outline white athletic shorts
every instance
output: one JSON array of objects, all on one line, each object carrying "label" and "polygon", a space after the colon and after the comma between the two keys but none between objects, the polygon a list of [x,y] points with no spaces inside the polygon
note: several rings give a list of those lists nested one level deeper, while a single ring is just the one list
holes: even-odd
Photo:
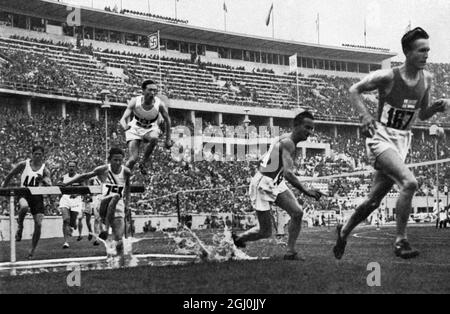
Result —
[{"label": "white athletic shorts", "polygon": [[249,194],[252,206],[255,210],[260,211],[270,211],[272,203],[277,199],[278,194],[282,193],[288,189],[285,180],[282,180],[280,184],[276,185],[273,179],[269,177],[265,176],[258,171],[254,176],[251,181],[249,188]]},{"label": "white athletic shorts", "polygon": [[82,212],[83,208],[83,204],[82,197],[80,196],[76,196],[75,198],[71,198],[70,195],[62,195],[62,196],[59,202],[59,209],[64,208],[66,208],[73,212],[83,213]]},{"label": "white athletic shorts", "polygon": [[140,127],[133,123],[129,123],[131,127],[127,130],[125,134],[126,138],[126,142],[128,142],[132,140],[143,140],[145,135],[149,132],[149,136],[154,138],[158,138],[161,131],[158,124],[158,121],[155,121],[155,122],[151,124],[149,128],[144,128]]},{"label": "white athletic shorts", "polygon": [[83,214],[87,214],[92,215],[93,213],[93,203],[91,202],[84,202],[83,210]]},{"label": "white athletic shorts", "polygon": [[377,122],[377,129],[375,135],[371,138],[367,138],[366,141],[367,154],[372,165],[375,167],[376,159],[384,152],[388,149],[391,149],[395,151],[403,161],[405,161],[411,145],[412,137],[412,132],[408,130],[399,130],[392,128],[383,126],[383,125]]}]

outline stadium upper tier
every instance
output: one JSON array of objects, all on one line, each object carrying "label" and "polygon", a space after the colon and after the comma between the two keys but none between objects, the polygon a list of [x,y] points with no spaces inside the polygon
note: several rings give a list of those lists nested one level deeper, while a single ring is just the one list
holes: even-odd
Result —
[{"label": "stadium upper tier", "polygon": [[[16,37],[12,38],[0,37],[0,52],[13,62],[6,62],[0,65],[0,82],[3,88],[29,91],[88,99],[101,99],[100,93],[104,88],[113,91],[109,101],[123,103],[139,93],[139,86],[143,79],[151,78],[158,82],[161,78],[163,90],[170,98],[215,104],[213,103],[289,109],[297,108],[296,76],[292,74],[278,75],[269,70],[257,69],[251,71],[224,65],[164,57],[159,61],[156,55],[147,55],[105,50],[95,50],[91,47],[81,46],[77,48],[61,43],[56,44],[50,41]],[[348,99],[348,89],[357,79],[323,76],[316,75],[308,77],[300,76],[298,80],[298,92],[301,106],[310,108],[319,116],[348,121],[357,121],[357,115]],[[450,65],[431,64],[430,68],[435,75],[435,87],[433,96],[437,98],[446,97],[450,94]],[[373,112],[376,107],[376,95],[369,95],[365,101]],[[448,116],[441,116],[441,122],[448,121]]]}]

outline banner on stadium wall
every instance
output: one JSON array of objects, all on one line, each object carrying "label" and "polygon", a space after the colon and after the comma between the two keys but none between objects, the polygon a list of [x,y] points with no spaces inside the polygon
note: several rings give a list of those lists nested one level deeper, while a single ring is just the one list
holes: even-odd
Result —
[{"label": "banner on stadium wall", "polygon": [[62,36],[63,34],[63,30],[61,26],[54,25],[48,24],[46,26],[46,32],[50,34],[58,35]]},{"label": "banner on stadium wall", "polygon": [[289,57],[289,62],[290,72],[296,71],[297,69],[297,54],[295,54]]},{"label": "banner on stadium wall", "polygon": [[148,35],[149,47],[152,50],[158,49],[159,47],[159,35],[158,33],[155,33]]}]

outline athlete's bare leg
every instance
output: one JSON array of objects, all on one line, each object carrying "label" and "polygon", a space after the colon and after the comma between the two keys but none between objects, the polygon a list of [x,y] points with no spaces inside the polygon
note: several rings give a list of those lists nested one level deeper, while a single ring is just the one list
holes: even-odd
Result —
[{"label": "athlete's bare leg", "polygon": [[37,214],[33,216],[34,222],[34,230],[32,240],[32,247],[29,253],[29,258],[31,258],[34,254],[38,243],[40,239],[41,233],[42,222],[44,217],[44,214]]},{"label": "athlete's bare leg", "polygon": [[119,195],[116,195],[112,196],[107,208],[106,222],[107,221],[109,225],[107,228],[110,226],[112,226],[114,221],[116,208],[117,204],[120,199],[120,197]]},{"label": "athlete's bare leg", "polygon": [[108,217],[108,206],[112,198],[113,197],[106,197],[101,200],[99,207],[100,225],[105,225],[105,229],[101,232],[100,233],[100,237],[102,237],[102,233],[106,232],[105,239],[107,238],[109,232],[110,222],[107,217]]},{"label": "athlete's bare leg", "polygon": [[143,138],[149,142],[146,146],[145,148],[144,155],[142,163],[143,163],[145,166],[148,161],[158,142],[158,138],[157,137],[153,137],[148,134],[146,134]]},{"label": "athlete's bare leg", "polygon": [[346,241],[352,230],[369,216],[374,210],[378,208],[381,202],[385,196],[391,189],[394,183],[391,179],[380,171],[376,171],[374,177],[372,188],[367,198],[356,209],[343,228],[342,227],[341,235],[344,241]]},{"label": "athlete's bare leg", "polygon": [[112,222],[113,237],[116,242],[117,240],[117,244],[116,247],[118,255],[122,255],[123,253],[123,239],[125,227],[124,220],[124,218],[120,217],[115,217]]},{"label": "athlete's bare leg", "polygon": [[82,234],[83,224],[82,222],[83,218],[83,214],[84,216],[83,211],[78,219],[78,231],[79,235],[77,241],[80,241],[82,238]]},{"label": "athlete's bare leg", "polygon": [[29,207],[28,203],[25,199],[21,198],[19,201],[18,221],[18,229],[16,235],[16,241],[21,241],[22,237],[23,228],[24,220],[30,208]]},{"label": "athlete's bare leg", "polygon": [[60,208],[60,210],[62,215],[63,223],[63,227],[62,225],[64,239],[65,245],[67,242],[71,235],[70,216],[70,209],[68,208]]},{"label": "athlete's bare leg", "polygon": [[300,205],[291,190],[287,190],[278,195],[275,204],[287,212],[291,217],[288,228],[288,254],[295,254],[296,252],[295,246],[302,226],[303,211]]},{"label": "athlete's bare leg", "polygon": [[412,206],[412,200],[415,193],[418,188],[418,183],[415,177],[396,152],[390,149],[389,149],[378,157],[377,162],[380,168],[388,176],[400,187],[400,194],[396,204],[396,218],[397,228],[396,243],[403,239],[407,239],[406,228]]},{"label": "athlete's bare leg", "polygon": [[256,241],[261,239],[268,238],[272,235],[272,217],[269,210],[267,211],[256,211],[258,221],[258,225],[243,233],[238,236],[235,240],[242,242]]},{"label": "athlete's bare leg", "polygon": [[140,141],[138,140],[132,140],[128,142],[129,154],[129,158],[126,164],[127,168],[128,167],[131,171],[137,162],[139,157],[139,155]]},{"label": "athlete's bare leg", "polygon": [[92,215],[87,213],[85,213],[85,218],[87,219],[85,219],[89,234],[88,238],[89,242],[92,238],[92,230],[91,219]]}]

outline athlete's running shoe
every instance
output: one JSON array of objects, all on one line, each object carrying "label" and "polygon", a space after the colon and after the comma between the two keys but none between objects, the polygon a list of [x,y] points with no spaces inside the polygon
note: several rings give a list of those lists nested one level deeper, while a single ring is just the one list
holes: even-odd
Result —
[{"label": "athlete's running shoe", "polygon": [[19,227],[17,231],[15,236],[15,240],[18,242],[20,242],[22,238],[22,234],[23,228],[21,228]]},{"label": "athlete's running shoe", "polygon": [[232,233],[232,238],[234,243],[237,248],[245,248],[246,246],[245,242],[241,241],[243,240],[237,239],[239,237],[234,233]]},{"label": "athlete's running shoe", "polygon": [[294,252],[296,253],[288,253],[284,255],[283,259],[286,260],[301,261],[305,261],[306,259],[305,257],[298,254],[298,252]]},{"label": "athlete's running shoe", "polygon": [[99,234],[99,238],[106,241],[108,237],[108,233],[107,231],[103,231]]},{"label": "athlete's running shoe", "polygon": [[338,224],[336,227],[336,231],[337,235],[336,245],[333,248],[333,252],[336,259],[341,259],[344,254],[345,249],[347,242],[342,238],[341,233],[343,226],[342,224]]},{"label": "athlete's running shoe", "polygon": [[394,252],[397,257],[400,257],[404,259],[414,258],[418,256],[419,255],[419,251],[411,248],[410,244],[409,244],[408,240],[404,239],[401,240],[395,243],[394,248]]}]

